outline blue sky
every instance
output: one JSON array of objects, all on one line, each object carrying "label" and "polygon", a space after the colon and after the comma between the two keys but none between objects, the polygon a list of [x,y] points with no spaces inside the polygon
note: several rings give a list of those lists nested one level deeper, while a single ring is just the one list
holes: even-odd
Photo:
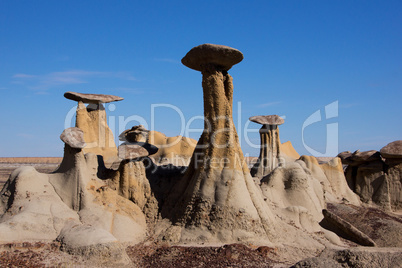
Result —
[{"label": "blue sky", "polygon": [[[76,103],[63,97],[63,92],[70,91],[119,95],[126,99],[106,107],[115,132],[144,122],[169,136],[183,134],[183,125],[192,130],[189,136],[198,139],[202,125],[200,117],[203,113],[201,74],[182,65],[179,60],[193,47],[205,43],[228,45],[243,52],[244,60],[229,71],[234,79],[234,120],[241,137],[241,143],[244,153],[258,156],[259,135],[255,132],[244,135],[245,126],[258,131],[259,125],[247,122],[248,116],[277,114],[285,117],[285,124],[280,127],[281,142],[291,141],[300,154],[323,153],[327,151],[327,140],[336,141],[338,151],[379,149],[391,141],[402,139],[402,1],[147,1],[2,1],[0,3],[0,90],[2,102],[0,108],[0,156],[62,156],[63,144],[59,138]],[[303,127],[311,116],[321,114],[321,120]],[[330,107],[330,116],[324,112],[326,106]],[[327,136],[327,126],[333,133]]]}]

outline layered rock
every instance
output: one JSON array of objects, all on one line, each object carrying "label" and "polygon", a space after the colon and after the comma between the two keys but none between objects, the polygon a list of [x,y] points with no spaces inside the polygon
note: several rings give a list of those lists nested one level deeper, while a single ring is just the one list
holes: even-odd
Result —
[{"label": "layered rock", "polygon": [[[73,100],[78,102],[76,114],[76,127],[80,128],[84,133],[84,139],[87,145],[84,150],[84,154],[90,152],[103,157],[106,163],[115,161],[117,154],[117,149],[112,132],[108,126],[106,112],[103,103],[106,103],[123,100],[123,98],[114,95],[92,94],[88,94],[72,92],[67,92],[63,95],[68,99]],[[88,106],[87,106],[83,103],[88,103]]]}]

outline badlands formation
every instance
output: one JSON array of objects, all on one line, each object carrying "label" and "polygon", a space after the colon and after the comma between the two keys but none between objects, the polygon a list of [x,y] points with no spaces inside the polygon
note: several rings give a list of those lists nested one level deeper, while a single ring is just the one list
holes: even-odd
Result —
[{"label": "badlands formation", "polygon": [[[204,44],[190,50],[181,61],[184,65],[201,73],[204,98],[204,130],[198,142],[186,137],[166,137],[163,133],[147,130],[142,125],[134,126],[120,134],[119,139],[124,142],[117,147],[106,121],[106,112],[102,103],[123,100],[118,96],[67,92],[64,97],[78,102],[75,127],[64,130],[60,137],[65,146],[63,160],[57,170],[50,174],[39,173],[32,167],[21,167],[14,171],[0,193],[0,242],[59,242],[63,251],[86,258],[94,265],[134,265],[124,250],[128,245],[150,242],[191,247],[243,244],[249,247],[264,247],[273,249],[270,259],[283,267],[294,265],[298,267],[377,267],[378,263],[394,268],[402,263],[401,244],[402,222],[398,214],[402,206],[402,140],[390,143],[378,152],[343,152],[328,162],[321,163],[313,156],[299,156],[290,143],[280,143],[278,126],[285,122],[278,115],[254,116],[249,119],[262,125],[260,132],[261,142],[260,156],[251,171],[246,164],[232,117],[232,106],[234,90],[233,79],[228,72],[234,65],[242,61],[243,53],[227,46]],[[363,230],[370,222],[352,220],[349,216],[362,209],[384,215],[384,221],[376,226],[384,229],[383,236]]]}]

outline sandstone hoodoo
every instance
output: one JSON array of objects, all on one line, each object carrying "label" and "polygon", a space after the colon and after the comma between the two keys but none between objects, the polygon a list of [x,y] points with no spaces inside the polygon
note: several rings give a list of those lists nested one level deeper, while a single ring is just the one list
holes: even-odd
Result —
[{"label": "sandstone hoodoo", "polygon": [[118,192],[122,196],[130,200],[140,208],[146,216],[147,222],[151,227],[155,223],[158,213],[158,205],[153,193],[152,192],[150,184],[146,176],[146,169],[141,159],[154,154],[158,151],[157,147],[147,143],[141,142],[137,142],[135,143],[124,143],[118,147],[118,154],[119,158],[123,159],[120,163],[118,170],[114,174],[109,186]]},{"label": "sandstone hoodoo", "polygon": [[[87,145],[84,149],[84,154],[89,152],[103,156],[104,160],[106,163],[115,161],[117,157],[117,149],[112,132],[107,123],[107,118],[105,109],[102,103],[107,103],[124,100],[123,98],[113,95],[95,94],[91,94],[72,92],[65,92],[64,97],[71,100],[77,101],[78,103],[76,114],[76,127],[80,128],[84,133],[84,139]],[[86,107],[84,103],[89,104]]]},{"label": "sandstone hoodoo", "polygon": [[233,65],[241,61],[243,57],[241,52],[230,47],[208,44],[204,44],[190,50],[181,62],[188,67],[202,72],[202,83],[204,95],[204,130],[199,140],[186,173],[173,192],[168,203],[163,209],[162,213],[171,215],[174,226],[166,232],[165,238],[184,242],[188,241],[197,242],[227,242],[255,240],[259,238],[267,240],[267,235],[273,227],[271,219],[272,216],[253,180],[246,165],[232,117],[233,84],[232,78],[227,72]]},{"label": "sandstone hoodoo", "polygon": [[265,116],[254,116],[249,118],[250,121],[263,125],[259,131],[261,143],[260,149],[260,153],[259,157],[257,161],[251,170],[251,176],[261,178],[267,175],[279,165],[280,157],[280,145],[279,130],[278,125],[284,124],[284,119],[277,115],[269,115]]}]

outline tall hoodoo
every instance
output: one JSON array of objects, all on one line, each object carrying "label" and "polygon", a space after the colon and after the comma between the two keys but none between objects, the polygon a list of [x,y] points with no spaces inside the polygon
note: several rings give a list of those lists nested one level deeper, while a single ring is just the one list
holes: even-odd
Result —
[{"label": "tall hoodoo", "polygon": [[251,170],[251,176],[261,178],[267,175],[274,169],[279,165],[280,159],[280,142],[278,125],[284,124],[284,119],[276,115],[268,115],[266,116],[254,116],[249,118],[250,121],[263,125],[259,131],[261,143],[260,150],[260,154],[258,159],[256,163]]},{"label": "tall hoodoo", "polygon": [[176,226],[183,227],[177,240],[188,241],[233,242],[240,238],[244,241],[248,239],[262,238],[266,239],[266,235],[269,231],[269,225],[271,217],[270,211],[264,202],[262,195],[251,177],[242,152],[232,116],[233,85],[232,78],[227,72],[233,65],[239,63],[243,58],[242,52],[226,46],[208,44],[203,44],[190,50],[182,60],[183,65],[202,72],[202,83],[204,95],[204,130],[199,140],[187,172],[173,194],[172,203],[164,208],[165,212],[173,211],[172,219]]}]

